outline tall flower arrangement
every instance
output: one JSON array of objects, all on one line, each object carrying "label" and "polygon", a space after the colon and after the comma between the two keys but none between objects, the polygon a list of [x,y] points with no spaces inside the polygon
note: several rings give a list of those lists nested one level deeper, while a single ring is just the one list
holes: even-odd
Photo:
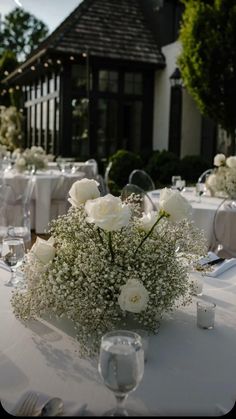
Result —
[{"label": "tall flower arrangement", "polygon": [[206,186],[210,191],[212,195],[218,195],[231,198],[233,199],[236,198],[236,156],[229,156],[228,158],[223,154],[217,154],[214,158],[214,165],[215,167],[213,173],[208,177],[206,182]]},{"label": "tall flower arrangement", "polygon": [[21,112],[17,108],[13,106],[8,107],[0,106],[0,144],[5,145],[9,151],[13,151],[16,148],[22,146],[23,136],[23,116]]},{"label": "tall flower arrangement", "polygon": [[106,331],[119,327],[126,327],[130,317],[151,333],[155,333],[164,312],[171,310],[177,305],[186,304],[191,300],[191,288],[188,278],[188,271],[186,260],[193,263],[206,252],[206,245],[202,234],[188,218],[192,207],[179,192],[166,189],[161,190],[160,209],[140,216],[139,206],[134,199],[128,199],[124,202],[110,194],[101,198],[96,180],[83,179],[74,183],[70,191],[70,201],[72,205],[67,214],[52,221],[50,232],[51,236],[49,241],[38,239],[28,254],[24,269],[28,288],[24,292],[16,291],[12,299],[15,314],[24,319],[52,312],[61,317],[65,316],[72,320],[77,331],[82,354],[96,351],[101,337]]}]

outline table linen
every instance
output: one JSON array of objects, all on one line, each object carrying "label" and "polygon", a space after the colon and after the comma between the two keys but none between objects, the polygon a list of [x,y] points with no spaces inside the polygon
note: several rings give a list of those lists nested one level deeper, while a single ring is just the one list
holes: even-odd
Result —
[{"label": "table linen", "polygon": [[[136,391],[131,393],[127,401],[127,406],[140,414],[167,416],[217,416],[232,409],[236,398],[236,267],[228,270],[216,278],[204,277],[203,297],[196,297],[188,307],[174,310],[173,314],[166,315],[162,321],[158,334],[149,338],[149,350],[143,379]],[[81,359],[79,355],[79,343],[74,338],[74,331],[64,319],[51,321],[47,318],[28,321],[25,323],[14,316],[10,302],[11,289],[4,285],[10,274],[7,267],[0,265],[0,399],[4,408],[10,412],[15,403],[26,391],[33,390],[49,395],[62,398],[66,406],[65,414],[73,414],[83,403],[87,403],[90,411],[99,416],[115,405],[114,396],[102,383],[97,370],[97,359]],[[203,330],[196,326],[196,301],[210,301],[216,303],[215,329],[211,330]]]},{"label": "table linen", "polygon": [[[48,223],[54,218],[65,213],[69,209],[69,204],[67,200],[69,189],[75,181],[80,180],[85,177],[85,173],[80,171],[74,173],[62,173],[58,171],[38,171],[33,177],[34,186],[33,190],[30,210],[31,214],[31,229],[36,231],[37,234],[42,234],[48,232]],[[11,185],[18,195],[24,189],[29,175],[23,174],[18,174],[9,171],[4,174],[5,183]]]},{"label": "table linen", "polygon": [[[232,248],[232,243],[235,243],[236,231],[236,210],[221,205],[224,203],[225,199],[217,197],[212,197],[208,195],[202,195],[199,203],[199,197],[196,197],[195,188],[186,188],[181,194],[189,201],[192,207],[192,218],[199,229],[203,230],[206,238],[209,250],[215,252],[217,251],[218,241],[216,240],[214,228],[215,216],[218,209],[220,209],[219,214],[216,233],[226,245],[226,248]],[[155,205],[158,205],[160,194],[160,190],[150,191],[149,194]],[[218,253],[223,257],[230,257],[235,256],[226,251]],[[236,244],[234,246],[236,249]]]}]

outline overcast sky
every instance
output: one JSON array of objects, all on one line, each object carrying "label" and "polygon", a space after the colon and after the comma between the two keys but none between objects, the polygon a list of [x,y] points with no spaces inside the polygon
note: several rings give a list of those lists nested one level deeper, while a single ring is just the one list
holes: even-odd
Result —
[{"label": "overcast sky", "polygon": [[50,32],[51,32],[72,12],[82,0],[0,0],[0,14],[3,16],[11,11],[16,7],[17,7],[17,3],[21,3],[24,9],[43,21],[49,28]]}]

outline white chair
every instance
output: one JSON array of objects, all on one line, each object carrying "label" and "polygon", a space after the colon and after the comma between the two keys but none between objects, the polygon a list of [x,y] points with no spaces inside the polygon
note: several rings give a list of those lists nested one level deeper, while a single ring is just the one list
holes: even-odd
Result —
[{"label": "white chair", "polygon": [[155,190],[155,186],[154,182],[148,173],[143,170],[137,169],[136,169],[132,171],[129,176],[129,184],[133,184],[138,186],[145,191],[148,191]]},{"label": "white chair", "polygon": [[236,202],[229,199],[225,199],[218,207],[215,213],[213,224],[213,237],[211,249],[209,249],[221,257],[226,258],[236,258]]},{"label": "white chair", "polygon": [[93,171],[93,175],[95,179],[98,174],[98,164],[96,160],[94,159],[89,159],[85,162],[85,166],[86,164],[88,165],[92,165]]},{"label": "white chair", "polygon": [[132,194],[136,195],[135,196],[134,202],[136,202],[139,204],[140,214],[141,216],[142,212],[145,212],[156,211],[157,209],[155,205],[152,200],[146,192],[138,186],[133,184],[126,184],[123,188],[121,192],[121,200],[124,201],[128,198],[132,197]]}]

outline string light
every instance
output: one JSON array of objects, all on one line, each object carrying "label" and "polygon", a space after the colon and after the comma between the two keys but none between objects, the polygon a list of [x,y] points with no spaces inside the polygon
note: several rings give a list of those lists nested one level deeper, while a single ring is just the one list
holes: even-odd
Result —
[{"label": "string light", "polygon": [[16,71],[18,71],[18,73],[22,73],[22,69],[20,68]]},{"label": "string light", "polygon": [[82,55],[82,57],[86,58],[87,57],[87,53],[83,52]]},{"label": "string light", "polygon": [[16,90],[20,90],[20,86],[18,84],[16,87]]},{"label": "string light", "polygon": [[74,59],[74,56],[71,56],[69,57],[71,61],[74,61],[75,57]]},{"label": "string light", "polygon": [[34,71],[35,70],[35,66],[31,66],[31,70]]},{"label": "string light", "polygon": [[61,60],[58,59],[56,62],[58,63],[56,64],[61,64]]},{"label": "string light", "polygon": [[9,73],[6,69],[4,72],[5,77],[6,76],[10,75],[9,74]]},{"label": "string light", "polygon": [[46,61],[44,64],[44,68],[45,66],[46,68],[50,66],[49,65]]}]

